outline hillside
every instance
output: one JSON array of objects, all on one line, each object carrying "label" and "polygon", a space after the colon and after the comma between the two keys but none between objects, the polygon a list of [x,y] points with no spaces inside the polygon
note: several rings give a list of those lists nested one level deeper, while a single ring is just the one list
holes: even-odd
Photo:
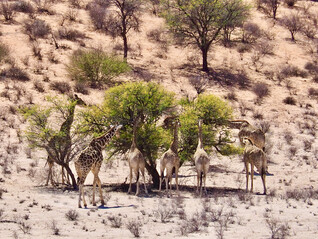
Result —
[{"label": "hillside", "polygon": [[[110,238],[128,238],[133,236],[126,226],[140,223],[142,238],[166,237],[193,238],[313,238],[317,235],[318,198],[317,193],[318,141],[316,135],[317,128],[318,70],[318,1],[296,1],[295,6],[289,8],[284,1],[279,5],[276,21],[253,1],[250,15],[244,26],[235,28],[231,36],[231,42],[224,45],[222,39],[211,46],[208,60],[210,69],[209,74],[201,71],[201,53],[195,46],[178,44],[170,34],[163,18],[153,14],[151,4],[142,3],[140,32],[130,31],[128,35],[129,52],[127,61],[132,70],[115,78],[116,82],[136,81],[157,82],[180,97],[196,98],[200,89],[206,94],[214,94],[228,101],[233,108],[237,119],[244,119],[266,131],[266,151],[269,160],[267,181],[268,195],[258,195],[262,190],[261,178],[255,175],[254,192],[246,195],[244,166],[239,156],[225,157],[215,152],[211,157],[211,165],[207,180],[208,196],[199,198],[193,189],[196,184],[196,174],[193,166],[188,162],[180,168],[180,194],[176,193],[170,198],[154,189],[150,196],[142,195],[138,197],[126,194],[127,186],[121,187],[129,173],[128,163],[117,158],[103,165],[100,174],[108,204],[103,208],[94,207],[89,203],[88,209],[77,209],[78,192],[62,187],[44,186],[47,175],[46,152],[31,150],[21,136],[26,124],[18,114],[16,107],[32,104],[44,104],[46,96],[75,92],[89,105],[101,103],[107,86],[96,88],[78,84],[68,76],[67,67],[71,54],[78,49],[97,49],[122,57],[122,39],[112,37],[95,28],[89,14],[89,0],[33,0],[27,5],[28,1],[3,1],[4,4],[15,5],[13,18],[5,21],[4,14],[0,14],[0,39],[1,49],[8,49],[8,57],[2,60],[0,50],[0,113],[0,238],[74,238],[101,237]],[[33,39],[25,28],[36,20],[43,20],[50,28],[49,34]],[[283,24],[285,18],[297,14],[299,27],[292,42],[290,31]],[[91,196],[93,178],[91,172],[85,182],[87,195],[86,199]],[[242,27],[250,40],[242,41]],[[237,139],[238,130],[233,129],[233,136]],[[151,180],[147,174],[146,181],[150,184]],[[55,167],[57,176],[61,169]]]}]

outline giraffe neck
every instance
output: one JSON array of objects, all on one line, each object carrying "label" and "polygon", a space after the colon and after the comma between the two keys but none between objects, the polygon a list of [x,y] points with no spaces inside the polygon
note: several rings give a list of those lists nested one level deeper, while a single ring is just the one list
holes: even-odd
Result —
[{"label": "giraffe neck", "polygon": [[62,132],[66,134],[67,135],[69,135],[70,134],[71,126],[74,120],[74,116],[75,110],[76,102],[72,102],[68,112],[69,114],[65,121],[62,124],[60,128],[60,132]]},{"label": "giraffe neck", "polygon": [[90,145],[94,147],[96,149],[101,150],[105,148],[106,146],[110,141],[115,134],[117,130],[117,127],[115,126],[113,126],[108,132],[101,136],[97,138],[93,139]]},{"label": "giraffe neck", "polygon": [[137,146],[136,139],[137,135],[136,137],[137,131],[137,123],[134,123],[133,127],[133,131],[132,144],[130,149],[131,151],[135,149]]},{"label": "giraffe neck", "polygon": [[170,149],[175,153],[179,152],[178,151],[178,122],[175,123],[174,134],[174,138],[172,144],[171,143]]},{"label": "giraffe neck", "polygon": [[199,125],[198,129],[199,127],[198,138],[198,144],[197,148],[199,149],[203,149],[202,136],[202,122],[200,119],[199,124]]}]

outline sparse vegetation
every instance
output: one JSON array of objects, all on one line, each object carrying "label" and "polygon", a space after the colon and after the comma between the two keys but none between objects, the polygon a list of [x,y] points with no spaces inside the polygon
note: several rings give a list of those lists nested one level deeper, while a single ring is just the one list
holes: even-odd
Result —
[{"label": "sparse vegetation", "polygon": [[77,221],[79,216],[78,212],[76,210],[72,209],[69,210],[69,211],[65,213],[65,217],[70,221]]},{"label": "sparse vegetation", "polygon": [[13,18],[15,14],[14,5],[14,3],[10,2],[7,0],[2,0],[0,6],[0,15],[1,13],[6,21],[11,21]]},{"label": "sparse vegetation", "polygon": [[122,225],[123,224],[122,219],[119,215],[115,216],[108,216],[108,220],[110,221],[111,225],[111,227],[116,228],[120,228]]},{"label": "sparse vegetation", "polygon": [[100,50],[96,50],[88,51],[79,50],[74,52],[70,59],[70,63],[67,68],[68,71],[71,78],[77,81],[82,82],[89,82],[93,88],[100,87],[101,84],[112,84],[112,79],[122,73],[126,72],[130,70],[130,68],[127,63],[113,56],[110,56]]},{"label": "sparse vegetation", "polygon": [[257,102],[260,103],[263,99],[265,97],[269,95],[270,93],[270,91],[268,85],[265,83],[259,82],[261,83],[256,83],[253,88],[253,92],[256,94],[257,98]]},{"label": "sparse vegetation", "polygon": [[50,88],[59,92],[63,94],[68,93],[71,91],[71,87],[69,83],[64,81],[54,81],[56,82],[51,82],[50,84]]},{"label": "sparse vegetation", "polygon": [[293,97],[289,96],[287,97],[282,101],[286,104],[293,105],[296,105],[296,99]]},{"label": "sparse vegetation", "polygon": [[51,29],[49,25],[43,20],[38,19],[34,19],[36,20],[29,21],[24,24],[24,28],[26,33],[30,38],[31,40],[35,40],[38,38],[46,38],[51,31]]},{"label": "sparse vegetation", "polygon": [[291,35],[291,40],[294,41],[296,40],[295,37],[298,32],[302,29],[303,25],[303,24],[300,17],[297,13],[291,13],[290,15],[286,16],[283,17],[280,22],[284,26],[288,29]]},{"label": "sparse vegetation", "polygon": [[7,59],[9,55],[9,51],[8,47],[4,44],[0,43],[0,62],[1,62],[6,59]]},{"label": "sparse vegetation", "polygon": [[141,223],[139,220],[130,220],[127,224],[127,228],[134,236],[135,237],[140,237],[142,224]]},{"label": "sparse vegetation", "polygon": [[290,228],[287,222],[282,222],[278,219],[271,217],[266,219],[266,224],[269,229],[271,233],[271,239],[282,239],[287,238],[290,234]]}]

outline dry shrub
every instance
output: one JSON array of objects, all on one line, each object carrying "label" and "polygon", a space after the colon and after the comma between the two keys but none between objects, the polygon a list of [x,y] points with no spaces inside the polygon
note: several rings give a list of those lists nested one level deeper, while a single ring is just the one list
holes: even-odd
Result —
[{"label": "dry shrub", "polygon": [[271,239],[283,239],[289,236],[290,234],[290,227],[289,227],[287,222],[282,222],[275,218],[271,217],[266,219],[266,224],[269,229],[271,233]]},{"label": "dry shrub", "polygon": [[254,93],[255,93],[258,98],[257,100],[260,101],[265,97],[269,95],[270,93],[270,91],[268,85],[264,83],[260,82],[261,83],[256,83],[253,88],[254,89],[252,89]]},{"label": "dry shrub", "polygon": [[53,15],[54,13],[51,9],[52,3],[55,1],[51,0],[32,0],[36,6],[37,10],[37,12],[42,13],[46,13],[50,15]]},{"label": "dry shrub", "polygon": [[237,50],[239,53],[243,53],[248,52],[252,49],[252,45],[243,43],[241,43],[237,45]]},{"label": "dry shrub", "polygon": [[237,101],[238,100],[237,96],[235,92],[229,92],[226,96],[225,98],[231,101]]},{"label": "dry shrub", "polygon": [[53,90],[55,90],[63,94],[65,93],[69,93],[71,91],[71,87],[69,83],[60,81],[55,81],[50,84],[50,88]]},{"label": "dry shrub", "polygon": [[4,60],[8,59],[9,53],[9,49],[7,45],[0,43],[0,62]]},{"label": "dry shrub", "polygon": [[291,132],[287,131],[286,131],[284,135],[284,138],[287,144],[290,145],[291,145],[291,144],[293,140],[293,136]]},{"label": "dry shrub", "polygon": [[32,48],[33,56],[35,57],[40,61],[41,61],[43,56],[42,55],[42,49],[39,44],[35,41],[35,42],[32,43]]},{"label": "dry shrub", "polygon": [[106,8],[108,7],[109,1],[105,1],[95,0],[88,4],[87,6],[89,13],[89,15],[93,24],[96,29],[104,29],[106,25]]},{"label": "dry shrub", "polygon": [[30,39],[34,40],[38,38],[46,38],[49,33],[51,33],[51,29],[50,26],[43,20],[37,19],[35,20],[26,22],[24,26],[25,31],[26,33],[30,38]]},{"label": "dry shrub", "polygon": [[193,86],[196,91],[198,95],[204,92],[208,84],[208,79],[204,77],[200,76],[194,76],[189,79],[190,84]]},{"label": "dry shrub", "polygon": [[318,74],[312,78],[312,81],[316,83],[318,83]]},{"label": "dry shrub", "polygon": [[21,12],[30,14],[34,14],[35,10],[31,3],[23,0],[21,0],[14,3],[14,10],[18,12]]},{"label": "dry shrub", "polygon": [[257,24],[250,22],[245,22],[243,26],[243,33],[242,40],[243,42],[252,43],[254,42],[261,37],[261,33],[262,33],[260,28]]},{"label": "dry shrub", "polygon": [[142,224],[139,220],[130,220],[127,224],[127,228],[134,236],[135,237],[140,237]]},{"label": "dry shrub", "polygon": [[25,82],[30,80],[29,75],[25,71],[20,68],[16,66],[12,66],[8,69],[6,69],[1,72],[0,76],[2,76],[16,80]]},{"label": "dry shrub", "polygon": [[318,89],[316,89],[311,87],[311,88],[308,89],[308,95],[311,97],[317,97],[318,95]]},{"label": "dry shrub", "polygon": [[34,85],[34,87],[37,91],[42,93],[45,92],[45,88],[43,83],[41,81],[37,80],[36,80],[33,85]]},{"label": "dry shrub", "polygon": [[162,27],[158,28],[153,29],[148,32],[147,33],[147,38],[151,41],[159,43],[166,43],[165,29]]},{"label": "dry shrub", "polygon": [[119,216],[108,216],[108,220],[110,221],[111,225],[111,227],[116,228],[120,228],[122,225],[122,218]]},{"label": "dry shrub", "polygon": [[14,4],[6,0],[2,0],[4,1],[1,1],[0,10],[0,14],[2,14],[5,20],[8,21],[12,20],[15,14],[14,5]]},{"label": "dry shrub", "polygon": [[263,56],[268,55],[272,55],[274,52],[274,48],[273,44],[270,41],[263,39],[259,41],[255,44],[255,49],[259,54]]},{"label": "dry shrub", "polygon": [[85,95],[89,95],[89,91],[87,86],[88,85],[82,82],[76,82],[74,87],[74,91],[78,93],[84,94]]},{"label": "dry shrub", "polygon": [[60,39],[64,39],[72,41],[78,41],[76,40],[81,39],[86,38],[85,34],[75,29],[72,29],[63,27],[58,30],[58,34]]},{"label": "dry shrub", "polygon": [[306,71],[302,70],[296,66],[290,65],[286,65],[282,67],[281,68],[277,76],[280,80],[291,77],[300,77],[304,78],[308,75]]},{"label": "dry shrub", "polygon": [[296,99],[293,97],[290,96],[286,97],[283,101],[283,103],[291,105],[296,105]]},{"label": "dry shrub", "polygon": [[318,74],[318,67],[317,63],[309,62],[308,61],[305,65],[305,69],[311,74],[314,75]]},{"label": "dry shrub", "polygon": [[298,0],[284,0],[284,3],[289,7],[294,7],[297,1]]},{"label": "dry shrub", "polygon": [[76,210],[72,209],[70,209],[65,215],[66,218],[70,221],[77,221],[79,216],[78,212]]}]

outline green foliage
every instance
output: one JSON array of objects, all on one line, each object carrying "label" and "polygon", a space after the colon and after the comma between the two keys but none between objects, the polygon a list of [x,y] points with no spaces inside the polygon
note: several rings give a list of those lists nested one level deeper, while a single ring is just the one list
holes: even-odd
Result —
[{"label": "green foliage", "polygon": [[112,79],[122,73],[126,72],[130,70],[130,68],[126,62],[119,59],[113,56],[110,56],[103,52],[99,50],[93,50],[89,51],[77,50],[70,58],[70,62],[67,69],[71,78],[77,81],[82,82],[90,82],[92,87],[97,87],[103,83],[110,84]]},{"label": "green foliage", "polygon": [[173,106],[174,102],[174,94],[168,92],[158,85],[154,83],[149,83],[136,82],[132,83],[128,83],[113,87],[106,91],[104,101],[101,107],[93,107],[83,114],[84,118],[83,129],[88,130],[93,130],[98,134],[104,132],[104,127],[112,123],[119,123],[124,125],[119,138],[113,140],[109,147],[117,152],[125,152],[130,148],[132,140],[132,129],[134,122],[138,122],[137,136],[137,143],[138,147],[150,161],[156,159],[159,148],[163,145],[169,145],[169,137],[166,131],[157,126],[157,122],[164,112]]},{"label": "green foliage", "polygon": [[203,118],[202,135],[206,152],[210,152],[214,146],[218,151],[224,155],[234,154],[239,152],[241,150],[232,145],[227,145],[230,141],[230,132],[226,127],[227,123],[232,117],[232,110],[228,103],[213,95],[200,95],[194,102],[190,102],[183,100],[180,102],[183,107],[183,111],[180,116],[181,128],[180,126],[181,136],[181,146],[180,157],[182,161],[190,160],[195,152],[198,142],[198,120]]},{"label": "green foliage", "polygon": [[[39,148],[44,149],[53,157],[59,152],[63,150],[58,143],[58,141],[54,144],[50,143],[51,139],[55,137],[63,139],[65,132],[60,132],[60,127],[63,122],[69,117],[71,111],[74,106],[75,102],[70,99],[66,101],[64,98],[52,97],[47,97],[46,99],[49,104],[48,106],[33,105],[20,108],[19,111],[22,115],[28,122],[28,128],[24,131],[24,135],[28,142],[31,148]],[[72,130],[72,138],[79,138],[78,130],[73,125]],[[74,144],[79,142],[75,141]]]}]

